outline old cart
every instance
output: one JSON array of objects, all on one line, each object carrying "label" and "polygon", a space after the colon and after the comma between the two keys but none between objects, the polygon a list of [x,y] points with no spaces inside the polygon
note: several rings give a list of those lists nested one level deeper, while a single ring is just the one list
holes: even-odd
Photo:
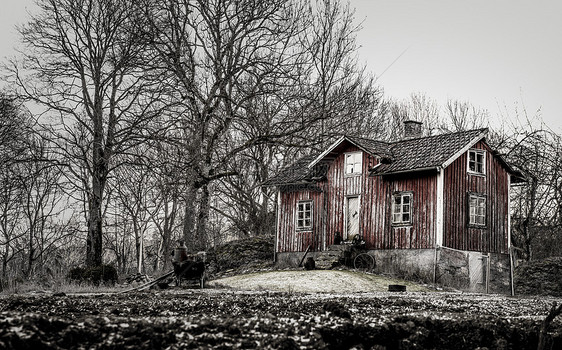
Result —
[{"label": "old cart", "polygon": [[206,252],[199,252],[195,254],[187,254],[187,248],[181,240],[179,246],[174,249],[174,256],[172,262],[177,286],[181,286],[182,280],[197,280],[201,288],[204,288],[206,276],[205,272]]},{"label": "old cart", "polygon": [[351,266],[357,270],[367,272],[371,272],[375,268],[376,264],[373,255],[369,254],[365,246],[365,242],[361,235],[357,234],[352,237],[351,242],[351,246],[346,255],[346,265]]}]

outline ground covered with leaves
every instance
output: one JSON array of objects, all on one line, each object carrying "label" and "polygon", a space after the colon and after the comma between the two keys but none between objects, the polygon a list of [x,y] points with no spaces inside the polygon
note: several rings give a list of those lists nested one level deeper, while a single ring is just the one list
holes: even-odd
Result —
[{"label": "ground covered with leaves", "polygon": [[[372,349],[473,349],[477,348],[502,349],[536,349],[542,321],[553,303],[562,301],[554,299],[515,298],[454,293],[396,293],[312,294],[259,291],[249,292],[220,289],[175,289],[163,291],[152,291],[120,294],[76,295],[49,294],[17,296],[6,296],[0,299],[0,348],[31,349],[148,349],[232,348],[317,349],[359,348]],[[548,348],[562,349],[562,323],[555,319],[548,331]]]}]

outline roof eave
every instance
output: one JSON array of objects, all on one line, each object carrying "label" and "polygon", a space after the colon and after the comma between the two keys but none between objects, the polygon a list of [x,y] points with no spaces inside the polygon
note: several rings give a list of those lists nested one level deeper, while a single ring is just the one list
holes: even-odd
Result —
[{"label": "roof eave", "polygon": [[347,139],[346,136],[342,136],[316,158],[310,163],[308,164],[308,168],[311,168],[319,162],[327,155],[331,152],[342,142]]},{"label": "roof eave", "polygon": [[335,149],[343,142],[345,141],[349,142],[358,148],[362,151],[371,155],[374,155],[383,158],[390,158],[391,156],[387,154],[382,154],[378,155],[367,149],[362,145],[351,138],[345,135],[342,136],[332,144],[323,152],[316,158],[312,162],[308,164],[308,168],[312,168],[317,164],[325,157]]},{"label": "roof eave", "polygon": [[440,167],[444,169],[454,162],[460,156],[465,153],[472,147],[481,140],[485,138],[488,133],[488,129],[482,129],[484,130],[471,140],[462,148],[454,154],[441,165]]}]

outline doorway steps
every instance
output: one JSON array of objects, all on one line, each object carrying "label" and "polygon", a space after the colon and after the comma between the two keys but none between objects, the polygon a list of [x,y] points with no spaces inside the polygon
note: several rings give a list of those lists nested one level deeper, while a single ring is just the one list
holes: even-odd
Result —
[{"label": "doorway steps", "polygon": [[321,252],[316,256],[315,261],[315,269],[331,269],[338,266],[346,264],[346,258],[349,258],[353,246],[348,244],[341,244],[339,245],[330,245],[327,250]]}]

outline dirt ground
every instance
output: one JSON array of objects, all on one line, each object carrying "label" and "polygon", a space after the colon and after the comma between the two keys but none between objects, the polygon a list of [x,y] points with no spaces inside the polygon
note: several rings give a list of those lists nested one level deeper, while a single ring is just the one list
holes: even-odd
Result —
[{"label": "dirt ground", "polygon": [[430,289],[415,283],[394,279],[372,274],[363,273],[347,270],[289,270],[285,271],[260,272],[217,279],[209,282],[208,287],[225,287],[237,290],[264,290],[288,292],[319,293],[349,293],[376,292],[387,291],[390,284],[401,284],[406,285],[407,291],[430,291]]},{"label": "dirt ground", "polygon": [[[553,303],[561,303],[562,299],[548,298],[516,298],[494,295],[411,291],[404,293],[366,291],[351,292],[361,284],[346,283],[337,271],[330,280],[329,275],[296,273],[292,277],[280,273],[276,283],[294,285],[283,292],[271,290],[275,276],[270,274],[255,274],[244,277],[216,280],[214,288],[153,290],[118,294],[71,295],[44,293],[4,296],[0,300],[0,348],[25,349],[234,349],[347,349],[353,347],[360,349],[536,349],[542,321]],[[562,349],[562,323],[556,318],[547,333],[547,349]],[[346,288],[322,293],[297,291],[298,286],[319,284],[313,276],[326,286],[333,282]],[[360,278],[347,276],[348,281]]]}]

